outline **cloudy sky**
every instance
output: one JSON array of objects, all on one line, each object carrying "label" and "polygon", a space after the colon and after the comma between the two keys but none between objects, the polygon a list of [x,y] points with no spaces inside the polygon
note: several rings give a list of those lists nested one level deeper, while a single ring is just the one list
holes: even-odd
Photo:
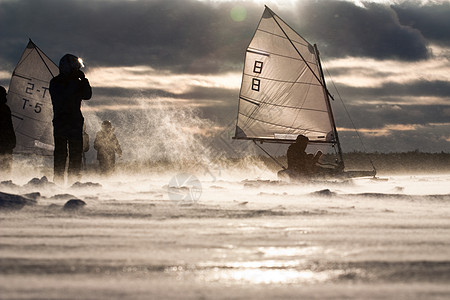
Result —
[{"label": "cloudy sky", "polygon": [[[85,70],[94,90],[94,98],[82,108],[86,117],[96,116],[86,122],[96,128],[101,119],[112,118],[122,138],[138,131],[141,138],[148,134],[147,130],[137,130],[138,126],[145,128],[151,122],[153,131],[164,132],[160,136],[151,135],[150,140],[171,138],[173,134],[187,132],[206,135],[223,130],[236,120],[238,97],[245,50],[254,32],[266,4],[307,40],[319,46],[329,89],[336,99],[333,103],[344,151],[361,150],[355,141],[351,123],[340,103],[338,95],[342,98],[354,123],[359,130],[368,151],[450,151],[450,1],[354,1],[282,0],[276,1],[162,0],[0,0],[0,84],[7,87],[13,70],[30,37],[56,64],[64,53],[72,53],[83,58],[86,64]],[[172,129],[159,128],[171,123]]]}]

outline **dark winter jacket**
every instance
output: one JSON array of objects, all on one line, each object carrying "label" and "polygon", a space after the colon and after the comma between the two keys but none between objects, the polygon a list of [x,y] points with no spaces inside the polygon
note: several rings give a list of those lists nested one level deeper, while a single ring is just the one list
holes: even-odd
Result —
[{"label": "dark winter jacket", "polygon": [[307,155],[305,151],[305,147],[302,145],[295,143],[293,144],[292,144],[288,147],[287,156],[288,169],[294,170],[297,171],[305,170],[306,169],[307,159]]},{"label": "dark winter jacket", "polygon": [[64,137],[70,139],[82,140],[82,136],[84,119],[81,112],[81,101],[90,99],[92,95],[92,90],[88,80],[85,77],[83,72],[79,70],[81,65],[76,57],[67,53],[61,60],[59,66],[60,74],[51,80],[49,89],[51,96],[53,107],[53,115],[54,137]]},{"label": "dark winter jacket", "polygon": [[16,144],[16,138],[12,122],[11,116],[11,112],[10,108],[6,105],[6,101],[2,101],[0,104],[0,153],[9,153],[15,148]]},{"label": "dark winter jacket", "polygon": [[97,133],[96,138],[94,142],[94,147],[97,151],[97,159],[100,161],[107,161],[113,164],[115,163],[115,153],[122,155],[122,151],[119,143],[116,136],[111,129],[109,130],[103,130],[103,129]]}]

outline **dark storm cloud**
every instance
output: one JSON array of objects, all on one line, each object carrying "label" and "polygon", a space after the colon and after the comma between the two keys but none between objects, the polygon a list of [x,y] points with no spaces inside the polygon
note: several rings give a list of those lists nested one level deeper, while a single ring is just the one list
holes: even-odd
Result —
[{"label": "dark storm cloud", "polygon": [[[430,81],[422,80],[407,84],[387,83],[379,87],[373,88],[359,88],[344,86],[340,86],[339,91],[348,110],[357,127],[362,127],[371,129],[382,128],[386,125],[401,124],[411,124],[426,125],[430,123],[440,123],[444,124],[449,122],[449,106],[444,103],[443,99],[448,99],[448,95],[450,95],[450,83],[445,81]],[[352,127],[350,120],[338,96],[335,96],[336,100],[332,102],[336,116],[336,121],[338,126],[350,128]],[[431,96],[435,99],[442,99],[439,103],[434,103],[435,100],[429,100]],[[420,104],[417,97],[423,97]]]},{"label": "dark storm cloud", "polygon": [[212,6],[194,0],[112,1],[38,0],[34,1],[12,1],[1,3],[0,14],[0,44],[2,55],[16,61],[26,42],[26,38],[30,37],[51,57],[56,60],[66,52],[72,52],[85,58],[90,65],[150,65],[154,67],[189,73],[201,73],[218,72],[225,68],[232,69],[241,63],[244,51],[262,9],[250,9],[247,22],[233,22],[229,12],[233,5],[229,3]]},{"label": "dark storm cloud", "polygon": [[[363,151],[361,142],[363,142],[368,151],[394,152],[409,151],[416,149],[428,152],[439,152],[448,149],[449,127],[448,122],[449,118],[449,114],[444,111],[449,106],[437,105],[426,106],[418,105],[409,105],[405,106],[399,105],[362,105],[358,106],[349,106],[348,109],[354,124],[362,136],[362,140],[358,138],[353,126],[348,117],[341,107],[335,107],[336,117],[336,123],[338,127],[350,128],[353,131],[341,131],[339,134],[344,151]],[[371,133],[367,131],[373,130]]]},{"label": "dark storm cloud", "polygon": [[415,5],[414,2],[406,2],[401,5],[391,6],[396,12],[401,23],[412,28],[414,28],[420,31],[424,37],[438,44],[450,46],[450,2],[427,4],[429,5],[419,6]]},{"label": "dark storm cloud", "polygon": [[[214,73],[231,70],[241,71],[244,51],[256,27],[263,10],[263,5],[248,2],[242,3],[247,11],[247,19],[241,22],[234,22],[230,16],[230,10],[237,2],[229,2],[212,4],[190,0],[119,1],[67,0],[41,0],[23,1],[4,1],[0,3],[0,46],[3,65],[14,66],[29,36],[57,63],[63,53],[69,52],[84,57],[89,66],[134,65],[151,65],[152,67],[187,73]],[[271,8],[309,40],[319,43],[319,48],[327,57],[356,56],[410,60],[422,59],[428,57],[427,42],[419,30],[425,31],[445,38],[445,33],[437,23],[427,23],[419,14],[422,8],[418,6],[398,7],[392,8],[386,5],[366,4],[365,9],[349,2],[335,1],[299,1],[296,11],[278,11],[276,7]],[[396,11],[400,11],[404,24],[398,21]],[[436,6],[429,6],[430,15]]]},{"label": "dark storm cloud", "polygon": [[398,99],[398,97],[414,96],[415,97],[440,97],[444,99],[450,96],[450,82],[448,81],[437,80],[433,81],[427,80],[419,80],[406,83],[386,83],[379,87],[372,88],[372,87],[356,87],[341,86],[340,91],[344,94],[355,99],[362,96],[366,98],[374,98],[372,99],[391,97],[394,99]]},{"label": "dark storm cloud", "polygon": [[299,27],[303,29],[304,37],[309,36],[319,44],[319,49],[328,57],[356,56],[371,57],[379,59],[393,58],[403,60],[418,60],[427,58],[429,54],[427,47],[427,42],[419,30],[402,24],[398,20],[395,10],[386,5],[366,3],[361,7],[349,2],[339,1],[299,1],[299,8],[300,14]]},{"label": "dark storm cloud", "polygon": [[[347,105],[347,109],[356,127],[359,128],[373,129],[382,128],[388,125],[395,125],[399,124],[406,125],[412,124],[421,125],[427,125],[431,123],[438,123],[445,124],[449,122],[449,114],[445,111],[448,106],[442,105],[430,105],[426,106],[420,105],[366,105],[362,104],[357,106],[353,105]],[[337,103],[333,103],[336,121],[338,127],[352,128],[353,126],[348,116],[342,107]]]}]

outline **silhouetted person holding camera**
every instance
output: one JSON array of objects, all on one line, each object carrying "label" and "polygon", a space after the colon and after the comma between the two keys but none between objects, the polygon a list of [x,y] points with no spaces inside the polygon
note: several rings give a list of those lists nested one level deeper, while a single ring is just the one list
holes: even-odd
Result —
[{"label": "silhouetted person holding camera", "polygon": [[0,177],[9,176],[11,171],[13,156],[12,157],[13,151],[16,145],[16,138],[12,122],[11,115],[11,111],[8,105],[6,104],[7,100],[7,96],[6,89],[2,86],[0,86]]},{"label": "silhouetted person holding camera", "polygon": [[97,158],[99,162],[100,170],[101,174],[107,175],[111,174],[114,170],[115,166],[115,157],[116,153],[120,156],[122,155],[122,151],[120,145],[116,136],[114,133],[114,129],[109,121],[105,120],[102,124],[102,129],[96,135],[94,143],[94,147],[97,151]]},{"label": "silhouetted person holding camera", "polygon": [[68,159],[68,173],[69,181],[75,181],[80,179],[80,172],[82,163],[83,143],[83,129],[84,119],[81,110],[81,101],[90,99],[92,95],[92,90],[88,80],[80,69],[83,65],[79,58],[71,54],[66,54],[61,59],[59,63],[59,75],[55,77],[51,80],[49,89],[51,96],[53,107],[53,118],[54,140],[55,147],[54,152],[54,181],[58,183],[64,183],[64,179],[66,163]]}]

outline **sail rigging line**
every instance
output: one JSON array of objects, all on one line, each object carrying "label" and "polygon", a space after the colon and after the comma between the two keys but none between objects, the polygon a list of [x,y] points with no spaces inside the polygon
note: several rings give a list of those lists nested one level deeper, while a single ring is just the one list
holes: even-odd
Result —
[{"label": "sail rigging line", "polygon": [[264,52],[260,51],[262,50],[249,48],[245,51],[248,52],[259,55],[261,55],[265,56],[270,57],[271,53],[273,56],[273,53],[268,52]]},{"label": "sail rigging line", "polygon": [[20,120],[24,120],[25,119],[21,117],[14,114],[11,114],[11,116]]},{"label": "sail rigging line", "polygon": [[[240,137],[242,138],[238,138],[239,139],[246,140],[257,141],[261,143],[265,143],[284,144],[291,144],[295,143],[295,140],[282,139],[278,139],[261,137]],[[324,145],[331,145],[334,149],[335,142],[315,140],[311,140],[307,143],[311,144]],[[232,139],[237,139],[237,137],[232,137]]]},{"label": "sail rigging line", "polygon": [[[265,101],[263,100],[265,99],[261,99],[261,100],[257,106],[254,109],[247,117],[247,121],[243,124],[244,126],[242,127],[246,127],[251,125],[256,121],[264,122],[264,121],[254,118],[253,117],[261,108],[265,107],[266,104],[270,104],[269,102]],[[268,122],[266,122],[264,123],[270,124],[272,124]],[[268,98],[270,97],[265,97]]]},{"label": "sail rigging line", "polygon": [[247,116],[243,114],[239,111],[238,110],[238,114],[242,114],[243,116],[247,117],[247,119],[245,123],[243,125],[244,128],[249,126],[254,123],[253,122],[257,121],[261,121],[252,117],[261,107],[264,103],[263,102],[259,102],[259,104],[255,106],[252,112]]},{"label": "sail rigging line", "polygon": [[31,138],[35,138],[35,137],[26,133],[22,132],[20,134],[27,137]]},{"label": "sail rigging line", "polygon": [[20,78],[28,80],[32,80],[33,79],[29,77],[25,77],[16,73],[14,73],[14,75]]},{"label": "sail rigging line", "polygon": [[315,53],[319,68],[319,72],[321,77],[323,81],[323,86],[325,97],[326,104],[328,108],[329,112],[329,117],[334,131],[335,137],[334,137],[337,143],[339,157],[341,161],[342,164],[344,164],[343,156],[341,147],[335,122],[332,110],[331,104],[329,99],[325,80],[321,63],[318,49],[316,44],[314,44]]},{"label": "sail rigging line", "polygon": [[[309,64],[297,48],[294,43],[289,37],[284,30],[275,17],[276,16],[278,16],[275,13],[266,6],[266,7],[272,16],[274,21],[278,25],[280,29],[285,35],[288,40],[294,48],[295,50],[305,63],[305,64],[317,80],[323,87],[323,83],[318,77],[313,70]],[[289,25],[285,23],[286,25],[290,27]],[[292,29],[294,32],[296,31]]]},{"label": "sail rigging line", "polygon": [[[283,38],[287,38],[287,37],[286,33],[285,36],[277,34],[273,32],[268,31],[258,28],[257,27],[257,31],[263,32],[268,34]],[[303,46],[310,46],[307,44],[305,44],[299,41],[294,41],[297,43]],[[290,27],[286,22],[285,24]],[[294,32],[296,30],[294,30],[291,28]],[[308,43],[305,39],[304,40]],[[275,15],[275,13],[272,14]],[[285,33],[284,30],[283,33]]]},{"label": "sail rigging line", "polygon": [[242,96],[239,97],[239,98],[245,101],[255,105],[258,106],[260,106],[260,103],[258,103],[252,100]]},{"label": "sail rigging line", "polygon": [[257,140],[253,140],[254,144],[257,146],[273,160],[281,167],[282,167],[283,171],[284,170],[288,169],[282,164],[274,157],[269,153],[261,146],[255,141]]},{"label": "sail rigging line", "polygon": [[[262,52],[263,51],[255,48],[250,48],[250,47],[245,51],[255,54],[266,56],[268,57],[272,56],[276,56],[289,59],[301,61],[314,65],[315,65],[315,61],[307,61],[302,57],[300,58],[287,55],[283,55],[278,53],[266,51]],[[271,35],[283,38],[293,43],[287,36],[280,36],[273,33],[270,33]],[[309,46],[303,44],[299,42],[296,42],[299,44],[303,46]],[[267,32],[260,29],[256,29],[258,31]]]},{"label": "sail rigging line", "polygon": [[[359,133],[359,132],[356,127],[342,98],[336,86],[328,69],[325,66],[325,69],[336,91],[344,109],[358,137],[363,148],[364,152],[368,153],[368,152]],[[376,169],[372,160],[370,156],[368,154],[368,158],[371,165],[374,171],[376,171]]]}]

